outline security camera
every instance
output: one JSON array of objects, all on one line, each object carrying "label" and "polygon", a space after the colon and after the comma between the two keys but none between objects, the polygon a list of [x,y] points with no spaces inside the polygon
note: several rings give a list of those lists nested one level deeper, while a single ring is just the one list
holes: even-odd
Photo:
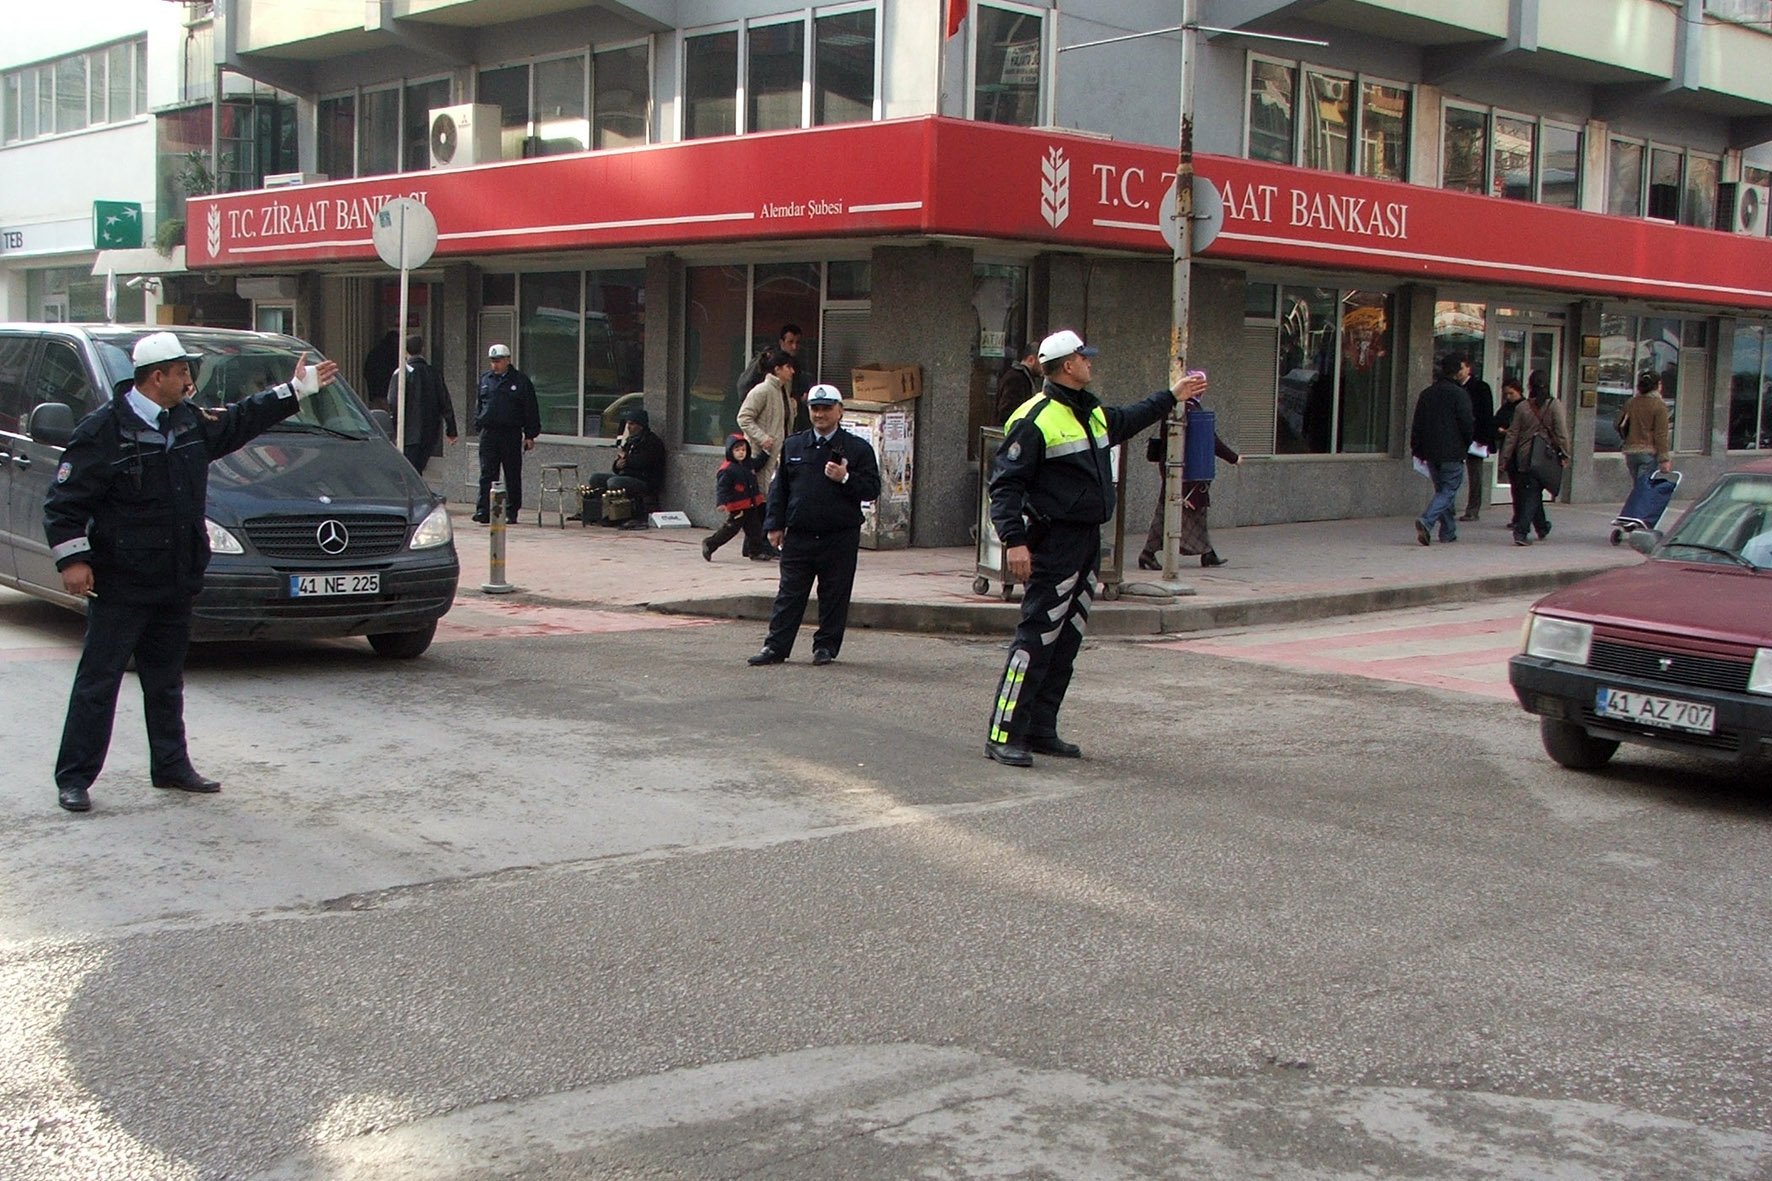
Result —
[{"label": "security camera", "polygon": [[131,289],[138,289],[142,287],[145,281],[143,276],[136,276],[127,280],[125,286]]},{"label": "security camera", "polygon": [[126,281],[125,286],[130,289],[139,289],[152,293],[156,293],[160,290],[161,284],[157,278],[149,276],[135,276]]}]

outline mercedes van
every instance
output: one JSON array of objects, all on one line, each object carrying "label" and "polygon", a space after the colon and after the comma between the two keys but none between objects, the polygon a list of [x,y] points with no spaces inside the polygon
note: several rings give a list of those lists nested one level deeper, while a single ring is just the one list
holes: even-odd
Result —
[{"label": "mercedes van", "polygon": [[[393,445],[386,430],[342,377],[303,401],[300,411],[210,467],[207,506],[211,561],[194,607],[193,640],[365,637],[377,653],[398,659],[423,654],[454,597],[460,568],[446,508]],[[75,423],[132,379],[131,351],[138,338],[164,327],[0,323],[0,584],[78,610],[85,602],[66,594],[44,535],[43,502]],[[289,379],[301,354],[318,359],[319,351],[292,336],[179,325],[173,329],[194,360],[195,405],[217,408]]]}]

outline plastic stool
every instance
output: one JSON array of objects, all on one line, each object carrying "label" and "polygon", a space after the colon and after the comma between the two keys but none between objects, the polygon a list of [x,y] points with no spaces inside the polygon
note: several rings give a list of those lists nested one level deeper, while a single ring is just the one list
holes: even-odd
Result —
[{"label": "plastic stool", "polygon": [[[567,516],[567,497],[569,493],[575,494],[578,486],[578,465],[574,463],[550,463],[541,465],[538,492],[537,526],[544,523],[543,518],[548,511],[557,512],[559,528],[564,528]],[[552,493],[554,501],[551,509],[547,500]],[[566,473],[570,473],[569,481]]]}]

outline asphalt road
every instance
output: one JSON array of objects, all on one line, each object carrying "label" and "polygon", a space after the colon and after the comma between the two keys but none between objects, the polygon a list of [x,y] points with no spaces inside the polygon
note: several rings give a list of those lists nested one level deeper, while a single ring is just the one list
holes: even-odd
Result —
[{"label": "asphalt road", "polygon": [[187,692],[197,765],[228,784],[218,798],[189,798],[151,790],[132,683],[90,816],[56,810],[49,775],[79,624],[42,606],[0,598],[0,699],[9,765],[0,801],[0,1177],[11,1178],[1141,1178],[1746,1178],[1772,1175],[1772,915],[1765,903],[1772,807],[1764,774],[1626,749],[1603,776],[1569,774],[1542,757],[1531,720],[1495,696],[1242,660],[1174,644],[1108,642],[1085,651],[1064,720],[1088,757],[1015,772],[982,758],[985,705],[1003,654],[996,643],[854,632],[837,666],[746,669],[758,628],[586,616],[583,629],[441,642],[418,663],[380,662],[361,644],[200,649]]}]

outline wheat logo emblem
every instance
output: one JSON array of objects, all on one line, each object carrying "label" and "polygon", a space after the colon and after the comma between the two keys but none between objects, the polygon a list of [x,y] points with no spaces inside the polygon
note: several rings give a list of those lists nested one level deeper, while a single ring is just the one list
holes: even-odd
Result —
[{"label": "wheat logo emblem", "polygon": [[1069,217],[1070,191],[1070,164],[1062,149],[1052,147],[1042,160],[1041,205],[1042,216],[1051,227],[1056,228],[1062,225]]},{"label": "wheat logo emblem", "polygon": [[218,257],[221,251],[221,214],[218,207],[211,206],[207,214],[207,224],[206,243],[211,257]]}]

